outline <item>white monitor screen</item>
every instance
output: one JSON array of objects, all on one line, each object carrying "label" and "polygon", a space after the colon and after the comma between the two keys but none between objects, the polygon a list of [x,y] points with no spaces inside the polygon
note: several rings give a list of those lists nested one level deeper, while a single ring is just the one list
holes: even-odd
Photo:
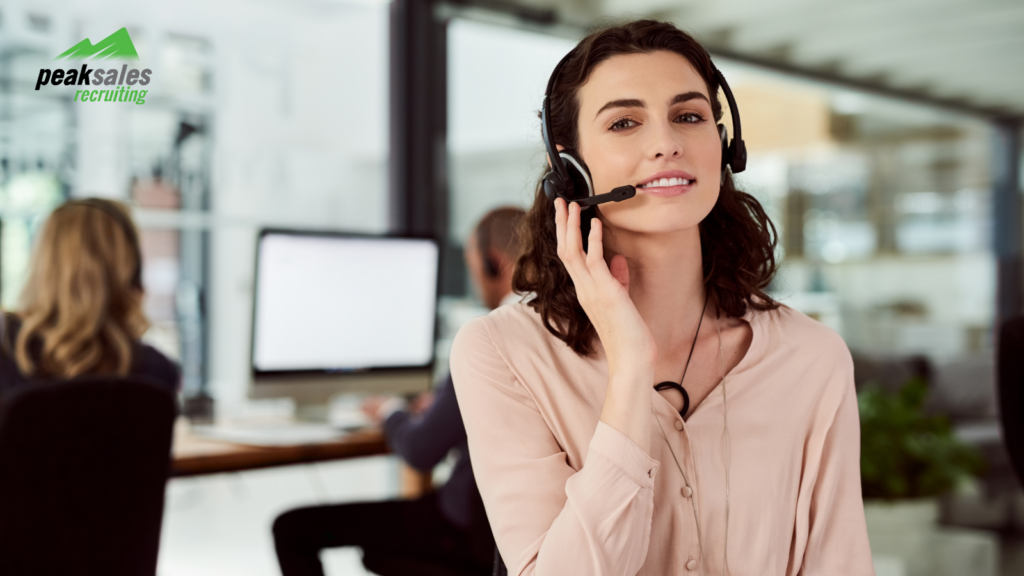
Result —
[{"label": "white monitor screen", "polygon": [[255,371],[338,370],[428,366],[433,358],[439,255],[436,242],[425,239],[359,237],[321,234],[265,232],[260,237],[258,248],[253,331],[252,363]]}]

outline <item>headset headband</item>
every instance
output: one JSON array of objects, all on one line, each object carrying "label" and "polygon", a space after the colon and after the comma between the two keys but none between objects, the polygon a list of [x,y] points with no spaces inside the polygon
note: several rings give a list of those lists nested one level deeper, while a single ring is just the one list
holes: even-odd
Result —
[{"label": "headset headband", "polygon": [[491,233],[491,228],[493,225],[493,219],[489,220],[486,218],[479,223],[476,230],[477,249],[482,260],[486,276],[493,278],[498,276],[500,272],[499,268],[495,262],[490,256],[489,252],[491,245],[490,239]]},{"label": "headset headband", "polygon": [[550,95],[553,89],[554,84],[559,75],[560,70],[573,54],[576,50],[574,48],[561,59],[554,69],[550,77],[546,88],[541,112],[542,130],[542,138],[544,142],[546,150],[551,161],[552,169],[561,177],[563,182],[569,181],[569,175],[555,146],[554,138],[549,116],[550,104]]}]

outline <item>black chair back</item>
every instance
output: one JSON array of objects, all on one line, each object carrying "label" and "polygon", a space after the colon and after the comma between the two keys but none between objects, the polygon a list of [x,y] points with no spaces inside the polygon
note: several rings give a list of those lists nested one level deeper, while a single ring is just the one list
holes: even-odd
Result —
[{"label": "black chair back", "polygon": [[997,358],[999,405],[999,409],[1005,445],[1020,482],[1024,484],[1024,317],[1018,317],[1005,322],[1001,328]]},{"label": "black chair back", "polygon": [[494,553],[494,562],[492,576],[507,576],[508,572],[506,567],[501,557],[497,546],[495,546]]},{"label": "black chair back", "polygon": [[0,399],[0,574],[7,576],[60,574],[67,575],[141,576],[155,574],[176,407],[173,393],[144,378],[115,379],[91,377],[64,382],[32,383],[7,392]]}]

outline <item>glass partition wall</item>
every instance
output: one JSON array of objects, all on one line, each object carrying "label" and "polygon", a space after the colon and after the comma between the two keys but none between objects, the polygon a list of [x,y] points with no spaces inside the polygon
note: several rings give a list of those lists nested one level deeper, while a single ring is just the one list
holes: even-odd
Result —
[{"label": "glass partition wall", "polygon": [[[477,222],[490,210],[499,206],[516,206],[527,208],[532,204],[536,183],[546,162],[540,134],[539,111],[543,93],[551,71],[557,63],[576,43],[572,39],[455,17],[448,25],[448,108],[449,220],[448,239],[451,244],[464,246]],[[444,296],[439,304],[441,323],[438,362],[446,365],[451,340],[459,328],[473,316],[487,312],[473,292],[468,274],[464,274],[464,297]]]},{"label": "glass partition wall", "polygon": [[735,84],[751,158],[749,170],[737,179],[767,206],[780,234],[781,273],[772,293],[838,330],[855,353],[922,354],[937,362],[956,357],[990,353],[995,279],[991,240],[990,128],[985,122],[958,114],[801,82],[731,65],[725,69]]}]

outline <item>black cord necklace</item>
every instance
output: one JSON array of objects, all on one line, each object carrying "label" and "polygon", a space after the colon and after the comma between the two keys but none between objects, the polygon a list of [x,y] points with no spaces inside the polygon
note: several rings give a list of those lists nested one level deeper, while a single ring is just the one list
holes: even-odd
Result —
[{"label": "black cord necklace", "polygon": [[683,409],[679,412],[682,418],[687,412],[690,404],[690,400],[688,394],[682,385],[686,373],[688,369],[688,365],[693,353],[706,308],[710,292],[706,292],[706,298],[698,324],[697,330],[684,368],[683,376],[678,384],[671,381],[666,381],[655,385],[654,390],[659,391],[670,389],[676,389],[683,395]]}]

